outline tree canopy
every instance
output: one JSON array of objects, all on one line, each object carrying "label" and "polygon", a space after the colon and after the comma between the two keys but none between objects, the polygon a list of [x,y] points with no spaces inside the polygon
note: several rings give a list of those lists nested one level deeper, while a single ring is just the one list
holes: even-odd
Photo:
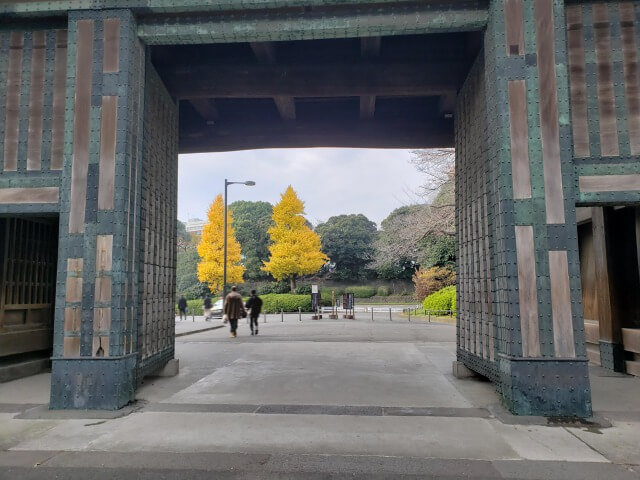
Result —
[{"label": "tree canopy", "polygon": [[244,276],[248,280],[259,280],[268,278],[268,274],[260,268],[269,259],[269,238],[268,229],[272,224],[273,207],[270,203],[261,201],[256,202],[246,201],[237,201],[228,206],[232,213],[236,239],[240,243],[244,265],[246,269]]},{"label": "tree canopy", "polygon": [[[222,290],[223,286],[224,244],[224,208],[222,195],[218,195],[208,209],[207,222],[204,226],[200,242],[197,248],[201,260],[198,266],[198,279],[208,285],[212,293],[216,293]],[[245,268],[242,264],[241,247],[235,237],[232,212],[228,210],[227,215],[228,228],[227,233],[227,283],[242,283]]]},{"label": "tree canopy", "polygon": [[264,265],[263,270],[269,272],[276,280],[289,279],[291,284],[291,290],[294,291],[296,287],[295,283],[298,276],[316,273],[329,259],[321,250],[320,236],[309,228],[304,217],[304,205],[290,185],[286,190],[281,196],[280,202],[273,207],[273,226],[267,229],[272,243],[269,248],[270,258]]},{"label": "tree canopy", "polygon": [[368,265],[372,262],[374,254],[374,243],[377,233],[376,224],[360,213],[359,214],[341,215],[331,217],[324,223],[319,224],[316,228],[316,232],[320,235],[321,239],[322,250],[331,258],[331,275],[337,280],[356,280],[366,277]]}]

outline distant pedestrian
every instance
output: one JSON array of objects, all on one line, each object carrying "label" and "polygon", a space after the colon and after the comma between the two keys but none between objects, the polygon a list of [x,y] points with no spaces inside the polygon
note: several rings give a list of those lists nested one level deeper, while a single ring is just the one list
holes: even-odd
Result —
[{"label": "distant pedestrian", "polygon": [[180,320],[182,320],[184,316],[184,320],[186,320],[187,316],[186,317],[187,311],[187,302],[184,296],[181,296],[178,301],[178,306],[180,318]]},{"label": "distant pedestrian", "polygon": [[258,319],[261,312],[262,304],[263,303],[259,296],[256,295],[256,290],[252,290],[251,295],[245,305],[247,309],[250,309],[250,319],[251,335],[258,335]]},{"label": "distant pedestrian", "polygon": [[224,303],[224,314],[229,321],[230,327],[231,337],[237,337],[238,318],[245,318],[247,314],[244,308],[242,297],[237,291],[237,287],[233,286],[230,293],[226,297]]},{"label": "distant pedestrian", "polygon": [[211,317],[212,302],[209,294],[207,294],[204,299],[203,306],[205,321],[209,321]]}]

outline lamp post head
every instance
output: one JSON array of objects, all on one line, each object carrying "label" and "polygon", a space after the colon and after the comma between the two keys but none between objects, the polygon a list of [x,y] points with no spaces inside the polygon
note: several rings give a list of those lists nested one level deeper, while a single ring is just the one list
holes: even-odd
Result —
[{"label": "lamp post head", "polygon": [[254,181],[247,181],[243,183],[247,186],[255,186],[256,184],[256,182]]}]

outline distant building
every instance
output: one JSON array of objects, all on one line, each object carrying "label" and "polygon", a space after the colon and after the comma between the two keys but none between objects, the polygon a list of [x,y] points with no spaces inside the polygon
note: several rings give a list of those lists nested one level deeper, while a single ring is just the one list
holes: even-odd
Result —
[{"label": "distant building", "polygon": [[193,233],[197,235],[201,235],[205,224],[205,221],[198,218],[194,218],[188,220],[185,224],[186,232]]}]

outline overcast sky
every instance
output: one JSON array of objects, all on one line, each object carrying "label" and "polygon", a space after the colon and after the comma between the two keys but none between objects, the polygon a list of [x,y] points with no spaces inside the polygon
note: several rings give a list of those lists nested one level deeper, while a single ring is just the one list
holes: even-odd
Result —
[{"label": "overcast sky", "polygon": [[257,150],[223,153],[180,155],[179,162],[178,218],[183,221],[197,217],[205,219],[208,206],[217,194],[223,192],[225,178],[234,181],[255,180],[256,186],[233,185],[229,187],[229,203],[239,200],[278,202],[287,185],[291,184],[305,204],[306,218],[315,225],[335,215],[361,213],[378,224],[394,209],[416,201],[415,193],[421,182],[420,175],[409,161],[411,154],[406,150],[361,149],[338,149],[317,148],[313,149],[285,149]]}]

